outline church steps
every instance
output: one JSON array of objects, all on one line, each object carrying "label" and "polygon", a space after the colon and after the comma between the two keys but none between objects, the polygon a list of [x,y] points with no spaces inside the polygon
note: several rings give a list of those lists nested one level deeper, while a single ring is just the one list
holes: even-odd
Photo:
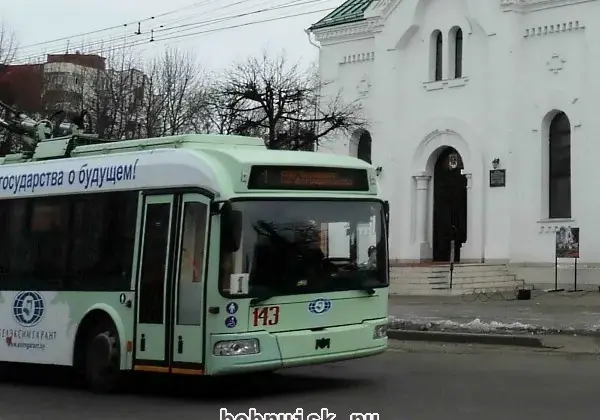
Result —
[{"label": "church steps", "polygon": [[459,264],[455,265],[453,275],[452,288],[450,288],[450,265],[422,265],[395,267],[391,268],[390,294],[397,295],[454,295],[458,294],[503,291],[512,291],[523,285],[522,281],[517,279],[515,275],[510,274],[506,265],[496,264]]},{"label": "church steps", "polygon": [[[425,266],[405,267],[393,267],[395,272],[401,274],[410,273],[411,275],[422,276],[428,276],[438,274],[448,273],[450,269],[450,265],[445,265],[443,266],[429,267]],[[454,273],[484,273],[491,272],[506,271],[507,269],[506,265],[484,265],[474,266],[460,265],[458,264],[454,266]]]},{"label": "church steps", "polygon": [[[464,281],[461,279],[453,279],[452,284],[453,288],[472,288],[493,287],[510,286],[512,288],[523,283],[519,280],[516,280],[513,276],[499,277],[470,281]],[[445,281],[427,283],[409,282],[401,284],[397,284],[398,287],[432,289],[441,288],[449,288],[450,284],[449,280]]]},{"label": "church steps", "polygon": [[424,289],[390,289],[390,295],[405,296],[456,296],[476,294],[484,293],[488,294],[495,293],[502,293],[509,294],[513,292],[518,286],[512,287],[502,286],[504,287],[493,287],[473,289],[432,289],[428,290]]},{"label": "church steps", "polygon": [[[393,277],[402,279],[405,281],[412,281],[421,283],[429,281],[430,282],[434,282],[442,280],[449,279],[450,275],[449,271],[435,275],[413,275],[409,274],[403,275],[394,274]],[[509,274],[505,272],[499,271],[490,272],[472,273],[461,273],[456,271],[452,274],[454,279],[460,278],[461,279],[475,279],[495,277],[502,276],[509,276]]]}]

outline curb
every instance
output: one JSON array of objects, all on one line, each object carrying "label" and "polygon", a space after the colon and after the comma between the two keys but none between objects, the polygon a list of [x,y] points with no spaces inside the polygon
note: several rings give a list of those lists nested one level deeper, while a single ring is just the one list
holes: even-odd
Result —
[{"label": "curb", "polygon": [[418,331],[390,329],[387,334],[389,339],[407,341],[422,341],[471,344],[501,345],[537,348],[545,348],[541,338],[537,337],[518,335],[488,334],[464,333],[437,332],[433,331]]}]

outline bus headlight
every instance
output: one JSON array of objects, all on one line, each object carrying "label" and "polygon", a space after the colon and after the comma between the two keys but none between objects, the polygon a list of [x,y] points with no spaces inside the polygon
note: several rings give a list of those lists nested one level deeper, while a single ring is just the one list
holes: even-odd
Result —
[{"label": "bus headlight", "polygon": [[373,339],[380,339],[385,338],[387,337],[387,333],[388,325],[386,324],[380,324],[382,325],[378,325],[374,328]]},{"label": "bus headlight", "polygon": [[260,353],[260,347],[258,339],[241,339],[243,340],[220,341],[216,343],[213,350],[213,354],[217,356],[236,356],[256,354]]}]

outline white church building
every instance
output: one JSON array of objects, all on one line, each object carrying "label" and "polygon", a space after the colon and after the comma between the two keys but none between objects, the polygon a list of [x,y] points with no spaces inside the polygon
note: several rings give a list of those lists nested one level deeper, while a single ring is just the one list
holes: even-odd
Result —
[{"label": "white church building", "polygon": [[[594,24],[594,16],[600,21],[600,0],[349,0],[309,29],[310,42],[320,49],[320,74],[325,98],[341,93],[346,101],[361,100],[368,125],[349,138],[339,134],[319,147],[321,152],[350,154],[368,160],[380,169],[380,184],[391,204],[390,257],[394,266],[450,261],[450,240],[458,244],[454,258],[464,265],[471,263],[501,265],[531,284],[554,283],[556,233],[562,226],[581,229],[577,277],[581,284],[600,284],[600,177],[596,174],[600,161],[600,24]],[[572,260],[560,260],[559,281],[565,287],[573,282]]]}]

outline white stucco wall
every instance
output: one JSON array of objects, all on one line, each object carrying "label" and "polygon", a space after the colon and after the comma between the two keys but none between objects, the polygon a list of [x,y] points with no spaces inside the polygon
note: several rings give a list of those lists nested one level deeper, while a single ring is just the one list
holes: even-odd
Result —
[{"label": "white stucco wall", "polygon": [[[323,93],[330,95],[341,90],[348,101],[359,97],[361,88],[370,85],[363,101],[373,141],[373,165],[382,166],[381,185],[391,203],[390,257],[395,260],[420,260],[427,252],[418,240],[417,175],[432,173],[438,148],[451,145],[462,155],[469,181],[468,204],[468,239],[462,250],[462,260],[485,261],[503,261],[518,265],[554,264],[554,229],[564,225],[580,227],[580,264],[600,264],[600,225],[595,220],[600,208],[600,178],[594,175],[600,144],[595,138],[600,122],[595,116],[600,84],[594,76],[600,71],[600,29],[592,24],[594,16],[600,19],[600,1],[546,0],[376,0],[365,14],[365,21],[313,31],[321,46],[320,71],[326,86]],[[571,121],[572,218],[568,220],[548,220],[548,124],[557,110],[565,112]],[[448,33],[454,25],[461,27],[464,37],[462,79],[429,82],[430,34],[438,28],[444,36],[444,80],[449,77]],[[489,171],[495,158],[500,158],[500,168],[506,171],[506,188],[489,188]],[[320,151],[349,154],[351,149],[348,136],[338,136]],[[427,241],[432,244],[432,184],[431,180],[426,209]],[[345,59],[367,53],[370,59]]]}]

